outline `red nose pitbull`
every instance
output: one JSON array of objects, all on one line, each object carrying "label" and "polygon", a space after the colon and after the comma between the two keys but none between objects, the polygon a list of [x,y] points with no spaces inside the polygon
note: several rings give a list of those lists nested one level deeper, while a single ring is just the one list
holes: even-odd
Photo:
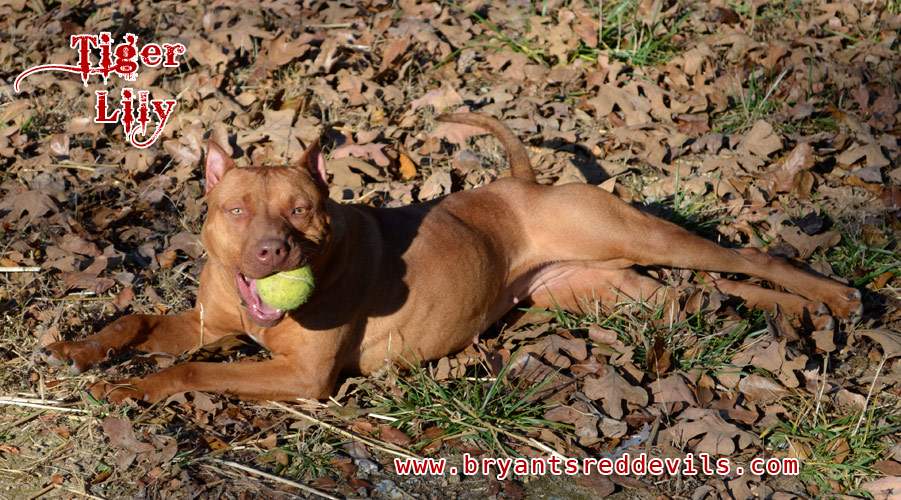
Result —
[{"label": "red nose pitbull", "polygon": [[[742,282],[711,278],[709,284],[758,308],[779,308],[791,314],[828,318],[827,312],[846,317],[861,313],[860,292],[753,249],[728,249],[634,208],[595,186],[580,184],[549,186],[537,184],[524,146],[503,123],[483,115],[466,113],[440,116],[439,120],[478,126],[492,133],[505,147],[512,175],[476,189],[458,192],[433,201],[397,208],[339,204],[328,197],[325,162],[317,142],[307,149],[298,165],[238,168],[219,146],[210,141],[205,164],[207,215],[201,236],[209,257],[203,269],[195,308],[177,315],[131,315],[120,318],[87,339],[54,343],[43,350],[45,360],[80,372],[124,349],[180,354],[225,336],[246,333],[272,353],[269,360],[226,363],[184,362],[145,377],[113,383],[102,382],[91,388],[94,395],[118,401],[129,397],[154,402],[176,393],[193,390],[226,393],[247,399],[327,398],[342,374],[369,374],[397,360],[433,360],[460,350],[517,304],[579,311],[586,298],[612,304],[627,298],[661,304],[673,299],[672,290],[631,268],[654,265],[756,276],[779,286],[783,292]],[[310,264],[318,285],[309,301],[293,311],[282,311],[266,305],[257,293],[256,280]]]}]

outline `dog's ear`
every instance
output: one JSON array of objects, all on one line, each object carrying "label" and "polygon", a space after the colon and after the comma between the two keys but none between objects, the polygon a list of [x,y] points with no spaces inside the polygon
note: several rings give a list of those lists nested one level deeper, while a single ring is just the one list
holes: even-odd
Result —
[{"label": "dog's ear", "polygon": [[306,169],[315,180],[322,186],[327,188],[328,184],[324,157],[321,150],[319,137],[306,148],[298,164],[299,167]]},{"label": "dog's ear", "polygon": [[227,171],[231,170],[235,165],[231,157],[214,141],[210,140],[207,147],[205,166],[205,193],[208,194],[221,180]]}]

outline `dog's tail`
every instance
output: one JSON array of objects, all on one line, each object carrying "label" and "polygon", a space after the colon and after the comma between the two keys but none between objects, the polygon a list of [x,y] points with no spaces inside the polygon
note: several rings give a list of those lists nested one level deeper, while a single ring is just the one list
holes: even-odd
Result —
[{"label": "dog's tail", "polygon": [[475,113],[455,113],[451,114],[442,114],[435,118],[439,121],[457,123],[474,126],[487,130],[500,141],[505,150],[512,177],[532,182],[537,182],[535,177],[528,154],[523,144],[515,134],[505,125],[501,121],[486,115]]}]

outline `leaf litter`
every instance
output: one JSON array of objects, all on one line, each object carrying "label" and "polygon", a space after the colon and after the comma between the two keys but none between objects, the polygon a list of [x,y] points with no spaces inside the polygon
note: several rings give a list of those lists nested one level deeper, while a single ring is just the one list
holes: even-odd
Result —
[{"label": "leaf litter", "polygon": [[[306,5],[264,0],[249,6],[195,2],[145,2],[99,5],[7,2],[0,6],[0,73],[6,82],[30,65],[72,57],[65,34],[111,29],[124,19],[144,38],[186,43],[186,62],[174,71],[144,71],[139,85],[180,102],[159,146],[141,152],[128,147],[120,131],[92,124],[89,95],[75,79],[38,74],[23,95],[0,91],[0,267],[41,267],[41,272],[0,273],[2,388],[4,397],[58,402],[43,410],[6,404],[0,412],[0,459],[5,495],[54,488],[102,496],[289,495],[297,490],[215,464],[213,455],[342,496],[426,496],[437,488],[455,496],[523,496],[549,488],[565,496],[614,493],[717,498],[853,495],[887,498],[898,491],[899,365],[899,205],[898,8],[894,2],[729,2],[619,1],[518,3],[312,2]],[[503,151],[481,131],[464,125],[433,122],[438,112],[476,110],[502,118],[525,141],[542,183],[590,182],[727,245],[754,246],[863,288],[867,312],[858,323],[832,322],[823,330],[774,310],[763,316],[713,294],[691,272],[649,269],[683,297],[673,315],[628,302],[577,316],[558,311],[530,312],[530,323],[509,318],[471,348],[421,368],[347,380],[333,401],[298,405],[313,421],[267,406],[196,393],[174,397],[158,407],[103,407],[83,395],[91,378],[138,374],[175,361],[148,355],[75,378],[34,365],[30,351],[50,339],[83,337],[122,313],[173,313],[192,306],[203,253],[196,240],[203,214],[200,160],[206,136],[225,144],[240,165],[289,163],[322,131],[327,138],[333,198],[393,207],[483,185],[504,173]],[[385,451],[396,448],[456,461],[462,452],[529,457],[553,452],[575,457],[645,452],[662,457],[704,452],[745,463],[754,456],[798,456],[808,460],[800,476],[675,477],[665,483],[643,478],[523,478],[503,483],[487,477],[400,478]],[[196,360],[266,355],[237,340],[192,353]],[[52,408],[84,408],[85,416]],[[416,379],[431,381],[411,391]]]}]

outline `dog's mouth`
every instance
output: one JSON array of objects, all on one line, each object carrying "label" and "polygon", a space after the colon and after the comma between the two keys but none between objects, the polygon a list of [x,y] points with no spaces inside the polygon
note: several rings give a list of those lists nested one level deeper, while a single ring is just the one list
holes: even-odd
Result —
[{"label": "dog's mouth", "polygon": [[250,316],[258,325],[266,327],[275,325],[284,317],[285,311],[274,308],[267,305],[263,302],[257,290],[257,280],[250,278],[239,272],[236,275],[236,281],[239,294]]}]

